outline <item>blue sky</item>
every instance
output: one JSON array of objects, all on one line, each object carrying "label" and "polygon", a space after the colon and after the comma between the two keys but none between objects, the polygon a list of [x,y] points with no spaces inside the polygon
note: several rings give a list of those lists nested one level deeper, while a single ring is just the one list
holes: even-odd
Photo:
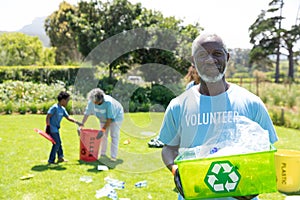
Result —
[{"label": "blue sky", "polygon": [[[144,7],[161,11],[166,16],[175,16],[178,18],[183,19],[185,23],[190,23],[199,22],[202,27],[208,32],[214,32],[223,37],[229,48],[250,48],[248,28],[255,20],[262,10],[266,10],[268,8],[268,4],[271,0],[195,0],[128,0],[134,3],[141,2]],[[47,16],[58,9],[58,5],[62,0],[6,0],[0,0],[0,31],[13,31],[21,29],[25,25],[30,24],[34,18]],[[295,23],[297,12],[300,4],[300,0],[285,0],[285,2],[283,13],[288,18],[284,20],[283,26],[289,27]],[[77,4],[78,0],[65,0],[72,4]]]}]

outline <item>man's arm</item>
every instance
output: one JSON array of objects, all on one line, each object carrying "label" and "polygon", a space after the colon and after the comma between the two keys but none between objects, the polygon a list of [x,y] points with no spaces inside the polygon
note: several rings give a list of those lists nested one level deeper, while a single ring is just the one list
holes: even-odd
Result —
[{"label": "man's arm", "polygon": [[110,125],[112,121],[112,119],[108,118],[107,119],[103,127],[101,128],[104,129],[106,130]]},{"label": "man's arm", "polygon": [[173,172],[175,166],[176,167],[177,167],[174,163],[175,158],[178,156],[178,152],[179,146],[174,146],[164,145],[164,147],[162,149],[162,158],[164,163],[171,172]]},{"label": "man's arm", "polygon": [[84,116],[81,123],[82,125],[83,127],[85,123],[86,122],[89,116],[90,115],[84,115]]}]

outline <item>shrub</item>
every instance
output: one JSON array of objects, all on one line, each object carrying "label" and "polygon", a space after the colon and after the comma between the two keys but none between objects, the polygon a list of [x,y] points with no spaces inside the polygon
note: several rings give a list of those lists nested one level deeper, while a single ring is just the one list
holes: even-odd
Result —
[{"label": "shrub", "polygon": [[162,105],[165,109],[167,107],[169,103],[169,102],[177,95],[168,88],[164,86],[160,85],[152,85],[151,94],[150,98],[153,105],[156,104]]},{"label": "shrub", "polygon": [[38,111],[37,105],[33,103],[29,106],[29,112],[30,110],[31,114],[36,114]]},{"label": "shrub", "polygon": [[268,96],[265,95],[261,97],[262,100],[266,105],[268,101]]},{"label": "shrub", "polygon": [[25,105],[21,105],[20,107],[19,105],[18,112],[21,114],[26,114],[27,111],[27,107]]},{"label": "shrub", "polygon": [[50,102],[46,102],[46,103],[42,105],[42,111],[41,109],[42,114],[47,114],[48,111],[51,106],[57,102],[52,102],[54,101]]},{"label": "shrub", "polygon": [[287,104],[289,108],[293,108],[296,104],[296,96],[292,94],[293,95],[289,95],[287,99]]},{"label": "shrub", "polygon": [[12,114],[13,110],[13,103],[12,102],[8,102],[4,108],[5,113],[8,114]]},{"label": "shrub", "polygon": [[274,105],[279,106],[280,106],[280,105],[282,102],[281,96],[279,94],[275,93],[274,93],[273,97],[273,101]]}]

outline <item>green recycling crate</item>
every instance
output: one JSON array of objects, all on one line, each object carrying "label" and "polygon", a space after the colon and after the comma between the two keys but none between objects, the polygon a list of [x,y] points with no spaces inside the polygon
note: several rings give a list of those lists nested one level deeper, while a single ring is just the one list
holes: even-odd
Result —
[{"label": "green recycling crate", "polygon": [[272,144],[269,151],[267,151],[218,157],[190,159],[183,159],[186,157],[185,152],[174,160],[176,165],[177,163],[185,198],[186,199],[191,199],[212,198],[236,196],[243,196],[257,194],[276,192],[277,191],[276,182],[276,175],[274,158],[276,150]]}]

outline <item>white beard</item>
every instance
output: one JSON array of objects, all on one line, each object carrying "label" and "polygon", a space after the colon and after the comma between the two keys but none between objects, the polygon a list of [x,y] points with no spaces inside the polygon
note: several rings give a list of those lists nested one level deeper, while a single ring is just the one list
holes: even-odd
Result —
[{"label": "white beard", "polygon": [[226,72],[227,67],[225,67],[225,68],[223,72],[224,73],[219,73],[219,74],[213,77],[205,75],[206,74],[201,74],[197,67],[196,68],[198,73],[202,80],[207,83],[214,83],[219,81],[222,80],[222,79],[224,76]]}]

